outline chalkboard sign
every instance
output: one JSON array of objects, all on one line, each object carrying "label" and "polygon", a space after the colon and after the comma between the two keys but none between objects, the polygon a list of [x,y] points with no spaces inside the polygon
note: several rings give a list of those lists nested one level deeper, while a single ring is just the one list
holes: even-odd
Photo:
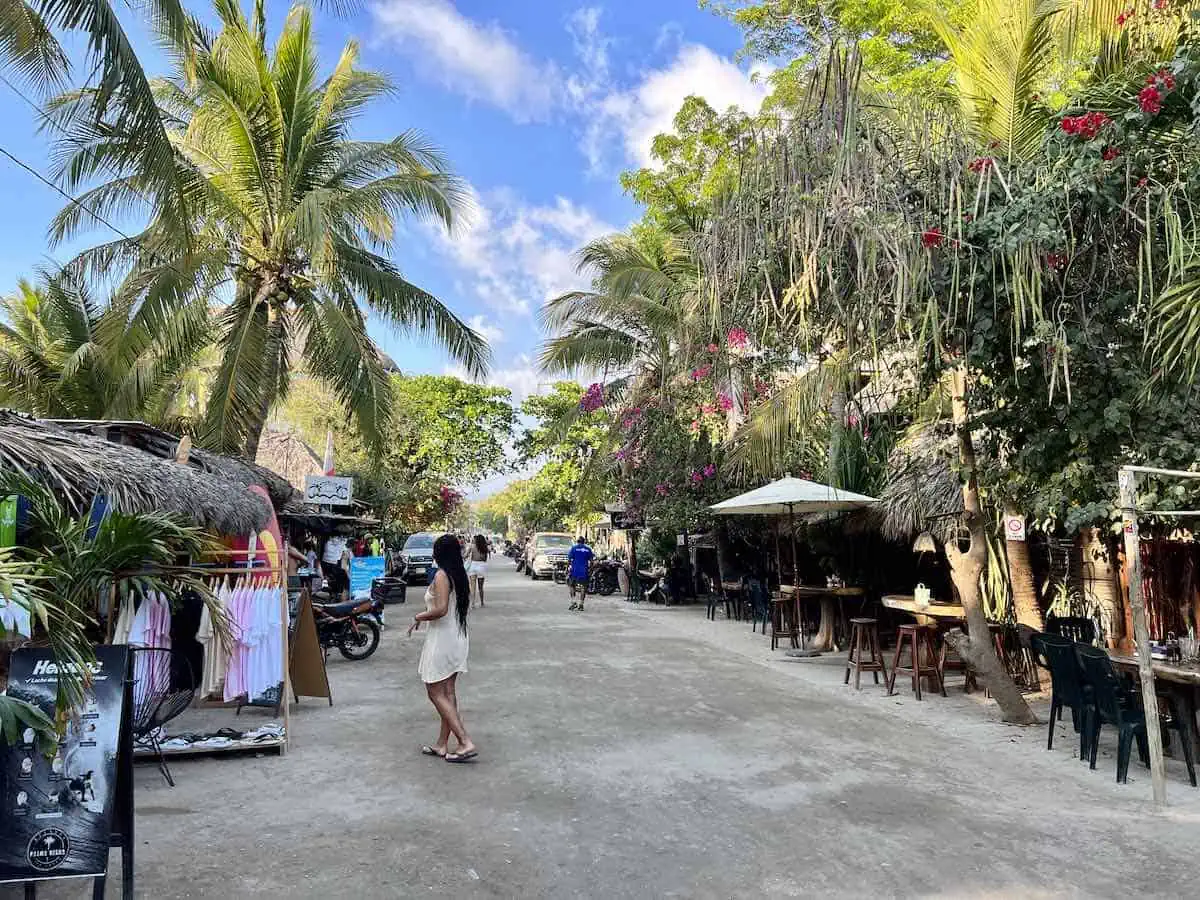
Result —
[{"label": "chalkboard sign", "polygon": [[[95,661],[91,665],[91,683],[85,686],[83,706],[75,711],[51,755],[36,745],[32,728],[24,731],[13,746],[0,741],[0,882],[105,876],[115,820],[119,825],[131,811],[115,809],[124,805],[125,776],[118,763],[129,740],[126,646],[103,646],[95,648]],[[34,705],[53,718],[59,677],[80,680],[81,673],[56,662],[49,649],[29,648],[12,652],[7,695]]]},{"label": "chalkboard sign", "polygon": [[639,530],[645,528],[645,518],[643,509],[617,511],[610,513],[612,526],[615,530]]}]

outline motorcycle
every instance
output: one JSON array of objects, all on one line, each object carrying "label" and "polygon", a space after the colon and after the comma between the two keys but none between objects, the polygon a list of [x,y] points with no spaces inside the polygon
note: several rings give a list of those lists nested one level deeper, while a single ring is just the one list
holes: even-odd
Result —
[{"label": "motorcycle", "polygon": [[565,559],[556,559],[554,562],[554,573],[553,578],[554,582],[561,585],[567,583],[568,571],[568,561]]},{"label": "motorcycle", "polygon": [[381,635],[380,624],[383,614],[383,600],[367,599],[359,601],[351,600],[339,603],[319,602],[320,594],[314,597],[313,607],[320,647],[327,654],[330,648],[336,646],[342,656],[349,660],[364,660],[372,656],[379,646]]},{"label": "motorcycle", "polygon": [[604,559],[594,563],[589,580],[589,593],[598,594],[602,596],[609,596],[618,589],[618,571],[621,565],[615,560]]}]

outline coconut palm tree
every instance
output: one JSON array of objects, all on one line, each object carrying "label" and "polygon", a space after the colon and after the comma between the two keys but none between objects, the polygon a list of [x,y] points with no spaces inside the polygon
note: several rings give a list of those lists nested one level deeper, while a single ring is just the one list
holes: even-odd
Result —
[{"label": "coconut palm tree", "polygon": [[[350,41],[329,77],[320,78],[310,8],[299,4],[291,10],[275,48],[268,47],[262,0],[248,18],[235,3],[219,0],[214,9],[222,28],[215,36],[192,23],[186,55],[171,78],[154,83],[159,118],[169,135],[189,198],[183,227],[168,208],[155,208],[148,227],[133,240],[112,241],[79,255],[70,268],[91,275],[118,266],[129,271],[121,289],[160,318],[177,306],[206,307],[215,291],[229,298],[218,317],[216,341],[221,355],[207,412],[204,439],[213,446],[254,456],[270,409],[284,397],[297,364],[335,391],[366,437],[378,439],[390,411],[390,389],[380,353],[367,332],[367,311],[392,326],[433,336],[472,375],[483,374],[490,358],[485,341],[436,298],[405,279],[384,252],[395,242],[397,219],[410,214],[435,219],[449,228],[464,198],[461,182],[449,172],[439,152],[412,131],[386,141],[360,141],[351,136],[352,123],[368,104],[391,89],[386,77],[357,68],[358,47]],[[78,127],[62,148],[66,169],[87,168],[94,159],[135,159],[139,135],[117,129]],[[129,166],[117,177],[83,194],[82,204],[104,215],[141,209],[152,183],[143,167]],[[57,239],[73,236],[89,221],[78,203],[61,211],[52,228]],[[86,90],[60,97],[55,109],[79,123],[68,111],[92,103]]]},{"label": "coconut palm tree", "polygon": [[195,379],[195,356],[209,331],[201,308],[189,305],[169,312],[165,320],[150,318],[148,308],[130,304],[128,296],[120,293],[101,302],[92,289],[71,272],[46,273],[38,284],[22,279],[14,292],[0,300],[0,394],[7,406],[45,417],[130,419],[139,418],[161,424],[187,425],[189,398],[182,394]]}]

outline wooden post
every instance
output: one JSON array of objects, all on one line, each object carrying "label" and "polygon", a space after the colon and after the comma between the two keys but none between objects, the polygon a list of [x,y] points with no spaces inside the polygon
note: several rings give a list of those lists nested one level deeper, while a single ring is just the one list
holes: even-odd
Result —
[{"label": "wooden post", "polygon": [[1130,600],[1143,705],[1146,718],[1154,801],[1157,808],[1166,804],[1165,770],[1161,732],[1157,720],[1157,699],[1154,685],[1148,628],[1142,589],[1142,572],[1137,505],[1137,477],[1134,471],[1123,467],[1119,473],[1119,486]]}]

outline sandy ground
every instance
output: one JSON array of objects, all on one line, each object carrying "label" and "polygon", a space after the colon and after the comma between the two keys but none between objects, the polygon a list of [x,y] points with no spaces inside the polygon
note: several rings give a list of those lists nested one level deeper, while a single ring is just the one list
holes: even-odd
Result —
[{"label": "sandy ground", "polygon": [[[168,788],[153,766],[139,766],[137,777],[137,895],[148,898],[360,898],[435,897],[589,898],[926,897],[1191,897],[1200,843],[1200,797],[1170,760],[1169,811],[1152,813],[1148,773],[1134,762],[1129,785],[1115,785],[1111,738],[1094,773],[1077,760],[1069,726],[1060,730],[1054,751],[1045,751],[1045,730],[1004,727],[981,696],[885,698],[883,687],[845,688],[837,660],[785,661],[743,623],[705,620],[703,609],[633,608],[614,598],[593,600],[583,615],[566,612],[565,588],[517,577],[506,559],[493,562],[488,607],[471,613],[471,672],[461,680],[460,701],[481,755],[476,765],[453,766],[417,753],[436,733],[436,721],[415,673],[421,638],[404,638],[405,607],[389,607],[392,624],[376,657],[359,663],[330,659],[335,706],[305,699],[293,715],[293,747],[285,758],[214,758],[175,762],[176,789]],[[44,897],[90,897],[86,885],[57,885],[41,890]],[[120,896],[116,877],[107,896]],[[0,899],[21,894],[0,888]]]}]

